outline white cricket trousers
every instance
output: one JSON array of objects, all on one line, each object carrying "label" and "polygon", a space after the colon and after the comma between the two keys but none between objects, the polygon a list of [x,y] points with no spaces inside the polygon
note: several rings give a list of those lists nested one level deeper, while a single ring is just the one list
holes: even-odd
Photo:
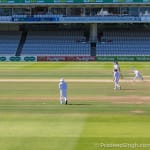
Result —
[{"label": "white cricket trousers", "polygon": [[120,89],[119,80],[114,80],[114,88],[115,90]]},{"label": "white cricket trousers", "polygon": [[65,90],[60,90],[60,104],[64,104],[62,103],[67,101],[67,91]]}]

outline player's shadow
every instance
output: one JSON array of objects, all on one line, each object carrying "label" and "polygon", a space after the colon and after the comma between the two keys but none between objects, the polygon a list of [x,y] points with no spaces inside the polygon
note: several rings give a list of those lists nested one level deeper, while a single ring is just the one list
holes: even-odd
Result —
[{"label": "player's shadow", "polygon": [[84,105],[82,106],[87,105],[93,105],[91,104],[86,104],[80,103],[74,104],[71,103],[67,105],[76,105],[81,106]]},{"label": "player's shadow", "polygon": [[127,89],[122,89],[120,90],[129,91],[136,91],[136,89],[126,88]]}]

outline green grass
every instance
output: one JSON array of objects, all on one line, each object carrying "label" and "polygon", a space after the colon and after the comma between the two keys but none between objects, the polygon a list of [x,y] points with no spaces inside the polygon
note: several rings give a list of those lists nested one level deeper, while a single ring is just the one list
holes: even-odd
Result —
[{"label": "green grass", "polygon": [[[150,103],[146,103],[150,100],[150,91],[149,93],[150,86],[149,82],[125,82],[121,83],[122,89],[121,91],[113,91],[113,83],[88,83],[68,82],[68,88],[69,105],[59,105],[59,93],[58,86],[59,78],[63,77],[66,79],[102,79],[112,79],[112,62],[59,62],[37,63],[9,63],[0,63],[0,79],[14,78],[15,79],[58,79],[58,82],[0,82],[0,150],[62,150],[97,150],[101,149],[108,150],[128,150],[132,149],[139,150],[150,150]],[[121,62],[120,65],[125,78],[130,77],[134,77],[130,70],[134,67],[140,70],[148,80],[150,75],[149,69],[150,63],[148,62]],[[136,98],[143,98],[147,102],[145,103],[135,103]],[[118,103],[115,99],[110,101],[110,97],[118,98],[119,102],[133,102],[131,103]],[[108,144],[123,144],[119,147],[112,147]],[[144,146],[140,148],[140,144],[149,144],[144,149]]]},{"label": "green grass", "polygon": [[150,124],[149,106],[145,105],[141,106],[137,106],[141,109],[146,112],[143,114],[136,114],[131,112],[131,110],[135,110],[138,107],[135,105],[125,105],[125,106],[114,104],[108,103],[88,102],[84,102],[84,106],[76,102],[71,105],[66,106],[64,105],[60,106],[57,102],[51,102],[44,104],[41,102],[35,103],[37,102],[19,102],[10,103],[10,104],[3,105],[3,109],[0,109],[0,121],[1,119],[0,128],[0,141],[1,149],[5,150],[9,150],[21,149],[25,150],[30,149],[35,150],[33,149],[42,150],[40,149],[49,150],[47,149],[58,150],[64,147],[68,150],[76,150],[80,149],[87,150],[85,149],[91,150],[96,149],[103,143],[109,144],[114,143],[120,144],[124,143],[139,144],[144,144],[149,143],[150,137],[149,139],[150,132],[149,128]]},{"label": "green grass", "polygon": [[[3,63],[1,61],[0,68],[0,78],[49,78],[56,78],[56,79],[61,77],[68,78],[111,78],[112,76],[113,65],[112,62],[44,62],[40,63],[34,62],[21,62],[17,63],[13,62]],[[132,68],[136,68],[140,70],[145,75],[149,75],[149,70],[150,62],[125,62],[120,62],[120,66],[122,71],[125,76],[129,76],[132,74],[131,71]]]}]

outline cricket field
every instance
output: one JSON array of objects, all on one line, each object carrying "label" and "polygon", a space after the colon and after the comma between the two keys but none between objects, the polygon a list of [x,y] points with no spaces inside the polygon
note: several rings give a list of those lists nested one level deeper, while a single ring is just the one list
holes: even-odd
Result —
[{"label": "cricket field", "polygon": [[[120,62],[120,65],[122,77],[120,83],[122,89],[114,92],[113,85],[113,66],[112,62],[30,62],[1,62],[0,65],[0,150],[102,150],[150,150],[150,62]],[[58,85],[59,81],[62,77],[68,82],[68,105],[60,105],[59,100],[59,92]],[[143,73],[144,81],[133,81],[134,74],[131,71],[134,67]]]}]

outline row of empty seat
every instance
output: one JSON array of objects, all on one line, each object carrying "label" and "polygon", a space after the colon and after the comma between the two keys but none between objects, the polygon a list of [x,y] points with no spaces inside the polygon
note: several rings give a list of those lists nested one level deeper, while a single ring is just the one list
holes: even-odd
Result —
[{"label": "row of empty seat", "polygon": [[12,32],[7,32],[1,31],[0,34],[0,55],[5,55],[3,54],[10,55],[15,55],[15,53],[17,49],[20,39],[21,35],[21,32],[14,32],[10,31]]},{"label": "row of empty seat", "polygon": [[105,31],[104,33],[103,31],[103,36],[101,42],[97,44],[97,55],[117,55],[137,55],[150,55],[150,31]]},{"label": "row of empty seat", "polygon": [[83,32],[79,31],[70,31],[72,32],[61,31],[60,32],[52,31],[50,32],[29,32],[25,43],[22,50],[22,54],[25,55],[31,54],[32,55],[67,55],[71,56],[76,55],[78,56],[83,55],[85,56],[90,54],[90,45],[91,44],[87,43],[76,42],[81,39],[85,39],[84,35],[83,37]]},{"label": "row of empty seat", "polygon": [[[43,31],[31,31],[33,32],[28,32],[28,33],[22,46],[21,55],[33,55],[38,56],[36,55],[67,56],[90,56],[91,52],[91,46],[90,42],[86,42],[86,38],[83,31],[47,31],[49,32]],[[102,35],[101,40],[96,43],[96,55],[99,56],[112,56],[130,55],[134,56],[139,55],[150,55],[150,31],[103,31]],[[21,32],[7,32],[1,31],[0,34],[0,55],[15,55],[15,54],[20,43],[21,37],[22,36]]]}]

